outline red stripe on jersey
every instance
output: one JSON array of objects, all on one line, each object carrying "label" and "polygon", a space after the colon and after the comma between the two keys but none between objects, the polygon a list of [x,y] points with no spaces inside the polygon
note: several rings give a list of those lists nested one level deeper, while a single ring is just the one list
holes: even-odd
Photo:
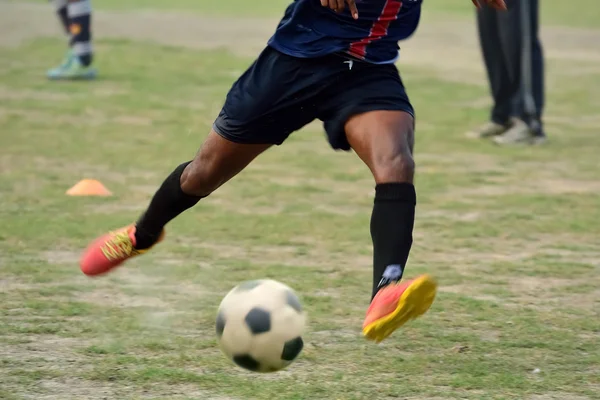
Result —
[{"label": "red stripe on jersey", "polygon": [[361,59],[365,58],[367,46],[372,42],[386,36],[389,26],[392,21],[396,20],[401,9],[402,5],[402,1],[398,0],[387,0],[378,19],[373,24],[367,37],[351,44],[349,50],[350,54]]}]

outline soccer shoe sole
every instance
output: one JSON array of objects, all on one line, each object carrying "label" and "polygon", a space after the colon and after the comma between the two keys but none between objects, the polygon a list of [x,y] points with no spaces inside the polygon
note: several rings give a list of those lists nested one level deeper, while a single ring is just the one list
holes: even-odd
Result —
[{"label": "soccer shoe sole", "polygon": [[80,74],[67,75],[61,74],[47,74],[47,79],[54,81],[84,81],[95,80],[98,74],[97,70],[93,69]]},{"label": "soccer shoe sole", "polygon": [[397,329],[411,320],[415,319],[427,312],[435,300],[437,289],[437,283],[431,276],[426,274],[416,279],[402,294],[399,299],[395,310],[391,313],[375,321],[363,328],[363,333],[368,339],[373,340],[379,343],[389,336]]}]

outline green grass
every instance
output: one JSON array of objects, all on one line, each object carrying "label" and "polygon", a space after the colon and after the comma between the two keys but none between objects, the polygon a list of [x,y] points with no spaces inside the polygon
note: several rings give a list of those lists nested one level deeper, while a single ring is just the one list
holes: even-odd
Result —
[{"label": "green grass", "polygon": [[[0,398],[115,399],[505,399],[596,399],[600,385],[600,315],[598,222],[600,218],[600,187],[597,179],[599,136],[593,123],[600,101],[596,88],[600,73],[595,61],[569,62],[553,59],[549,81],[548,126],[551,142],[547,147],[506,149],[464,139],[462,131],[486,119],[488,106],[472,102],[487,95],[486,87],[446,81],[427,68],[403,67],[403,75],[418,113],[417,150],[419,204],[409,276],[428,271],[440,278],[440,294],[430,313],[377,346],[360,338],[360,328],[367,303],[371,277],[369,224],[373,185],[368,171],[353,154],[332,152],[315,125],[293,135],[285,145],[268,151],[237,178],[170,225],[168,240],[154,251],[104,279],[86,279],[76,266],[81,249],[97,234],[130,222],[141,212],[157,186],[176,164],[193,156],[211,124],[234,77],[252,61],[218,51],[198,51],[129,42],[100,40],[96,48],[111,57],[98,58],[102,79],[89,83],[46,83],[39,74],[63,47],[61,41],[38,39],[18,48],[0,50]],[[267,277],[281,280],[298,291],[310,316],[305,350],[299,360],[283,373],[260,377],[234,368],[216,348],[213,321],[220,298],[239,281]],[[109,199],[73,198],[63,195],[72,184],[85,177],[101,179],[116,195]]]}]

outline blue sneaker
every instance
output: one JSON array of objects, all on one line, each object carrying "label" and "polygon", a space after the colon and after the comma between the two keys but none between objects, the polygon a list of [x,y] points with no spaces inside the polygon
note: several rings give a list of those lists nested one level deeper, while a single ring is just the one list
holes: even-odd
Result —
[{"label": "blue sneaker", "polygon": [[57,67],[47,71],[47,77],[51,80],[91,80],[96,78],[97,74],[97,70],[90,66],[83,66],[78,57],[73,54],[71,50],[69,50],[63,62]]}]

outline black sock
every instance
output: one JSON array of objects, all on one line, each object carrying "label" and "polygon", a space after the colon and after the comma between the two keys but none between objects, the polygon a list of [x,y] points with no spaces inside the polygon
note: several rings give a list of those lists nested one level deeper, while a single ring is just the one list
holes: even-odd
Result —
[{"label": "black sock", "polygon": [[56,11],[60,21],[68,36],[69,34],[70,36],[69,21],[67,10],[67,5],[66,1],[56,2],[56,7],[57,5]]},{"label": "black sock", "polygon": [[373,271],[373,298],[379,289],[391,283],[400,281],[406,264],[412,243],[412,233],[414,224],[416,200],[416,193],[413,183],[386,183],[377,185],[373,210],[370,227],[374,250]]},{"label": "black sock", "polygon": [[70,26],[70,31],[72,36],[71,41],[72,52],[78,57],[83,66],[88,66],[92,63],[93,51],[92,46],[91,23],[91,17],[92,9],[90,0],[79,0],[75,1],[69,2],[67,9]]},{"label": "black sock", "polygon": [[146,249],[153,245],[158,239],[165,225],[181,213],[197,204],[201,197],[192,196],[184,193],[181,187],[180,181],[183,171],[190,162],[186,162],[178,166],[165,180],[153,197],[147,210],[139,219],[136,224],[136,249]]}]

